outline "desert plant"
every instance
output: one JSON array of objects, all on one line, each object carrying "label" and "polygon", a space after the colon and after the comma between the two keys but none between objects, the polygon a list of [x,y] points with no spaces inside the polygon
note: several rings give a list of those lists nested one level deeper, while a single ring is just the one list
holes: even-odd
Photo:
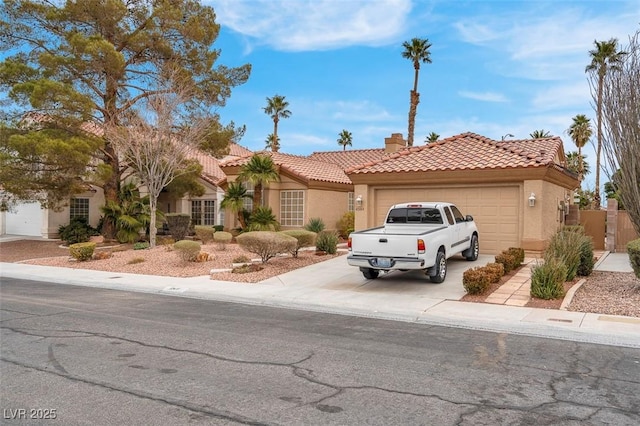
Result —
[{"label": "desert plant", "polygon": [[148,242],[138,242],[133,245],[133,250],[143,250],[149,248],[149,246],[150,246]]},{"label": "desert plant", "polygon": [[194,226],[195,235],[201,240],[202,240],[203,244],[207,244],[213,240],[213,238],[215,230],[213,227],[209,226],[199,225],[195,225],[197,226]]},{"label": "desert plant", "polygon": [[580,262],[577,271],[577,275],[582,276],[588,276],[592,273],[594,266],[594,262],[593,243],[590,237],[586,236],[582,236],[580,247]]},{"label": "desert plant", "polygon": [[512,255],[505,252],[503,252],[495,256],[495,263],[499,263],[503,265],[504,269],[504,273],[507,274],[513,270],[515,266],[516,262],[515,257]]},{"label": "desert plant", "polygon": [[300,229],[298,230],[289,230],[281,231],[282,233],[290,236],[296,238],[297,244],[295,248],[291,253],[294,257],[298,257],[298,253],[301,248],[306,247],[313,247],[316,243],[317,234],[313,232],[305,230]]},{"label": "desert plant", "polygon": [[322,219],[320,218],[311,218],[308,222],[304,227],[307,231],[315,232],[317,234],[324,230],[325,229],[325,225]]},{"label": "desert plant", "polygon": [[627,245],[627,251],[629,258],[629,260],[635,275],[638,278],[640,278],[640,239],[630,241]]},{"label": "desert plant", "polygon": [[274,257],[281,253],[291,252],[297,244],[297,239],[279,232],[263,231],[251,231],[239,235],[236,239],[241,248],[245,250],[259,255],[263,263],[267,263],[269,259]]},{"label": "desert plant", "polygon": [[241,255],[237,256],[232,259],[232,263],[248,263],[252,260],[250,258],[244,255]]},{"label": "desert plant", "polygon": [[532,267],[531,276],[531,288],[530,292],[531,296],[542,299],[556,299],[564,296],[564,288],[563,284],[567,277],[567,268],[563,261],[556,258],[550,258],[541,264],[537,264]]},{"label": "desert plant", "polygon": [[160,245],[171,247],[176,241],[174,238],[166,236],[158,236],[157,239],[157,244]]},{"label": "desert plant", "polygon": [[64,226],[61,225],[58,229],[60,239],[69,245],[89,241],[89,238],[94,235],[99,235],[97,230],[89,225],[86,218],[82,217],[73,217],[68,225]]},{"label": "desert plant", "polygon": [[498,283],[504,275],[504,265],[500,263],[488,263],[484,268],[489,279],[490,283]]},{"label": "desert plant", "polygon": [[210,257],[209,253],[205,252],[200,252],[196,257],[195,261],[201,263],[209,260],[210,258]]},{"label": "desert plant", "polygon": [[513,255],[514,257],[514,268],[519,267],[524,261],[525,256],[525,252],[523,248],[517,247],[511,247],[507,249],[507,253]]},{"label": "desert plant", "polygon": [[131,182],[122,185],[117,195],[118,201],[109,200],[100,208],[104,216],[104,222],[109,223],[116,231],[115,238],[122,243],[133,243],[140,237],[140,233],[145,230],[151,221],[149,202],[149,196],[141,197],[140,192],[135,183]]},{"label": "desert plant", "polygon": [[355,223],[355,212],[351,211],[345,213],[337,223],[337,227],[339,234],[342,238],[348,238],[349,234],[354,231]]},{"label": "desert plant", "polygon": [[222,225],[214,225],[213,227],[215,232],[219,232],[224,230],[224,226]]},{"label": "desert plant", "polygon": [[135,257],[131,259],[126,263],[129,264],[139,264],[145,262],[145,258],[143,257]]},{"label": "desert plant", "polygon": [[79,242],[81,243],[76,243],[69,246],[70,254],[73,258],[79,261],[86,261],[92,258],[97,243],[89,242]]},{"label": "desert plant", "polygon": [[107,259],[112,257],[112,252],[110,251],[98,251],[100,252],[95,252],[92,258],[95,260],[102,260]]},{"label": "desert plant", "polygon": [[337,254],[337,245],[339,241],[339,237],[335,231],[322,231],[318,233],[316,240],[316,250],[323,251],[329,254]]},{"label": "desert plant", "polygon": [[463,276],[463,286],[465,290],[468,294],[481,294],[485,292],[489,287],[490,283],[489,276],[486,272],[488,272],[482,267],[476,267],[464,271]]},{"label": "desert plant", "polygon": [[166,213],[165,217],[171,236],[177,241],[183,240],[188,233],[191,220],[190,216],[188,214],[176,213]]},{"label": "desert plant", "polygon": [[186,261],[195,262],[200,252],[201,246],[199,242],[188,240],[181,240],[176,242],[173,246],[180,258]]},{"label": "desert plant", "polygon": [[219,231],[221,232],[215,232],[213,235],[213,239],[217,244],[217,248],[220,250],[224,250],[226,249],[226,245],[232,241],[233,237],[231,233],[223,231]]},{"label": "desert plant", "polygon": [[579,233],[572,230],[566,230],[562,229],[552,236],[544,253],[544,260],[547,261],[552,258],[558,259],[564,263],[567,268],[567,275],[566,280],[571,281],[575,278],[580,262],[580,249],[581,241],[584,236]]},{"label": "desert plant", "polygon": [[272,211],[271,207],[262,206],[258,206],[255,210],[251,215],[249,219],[249,223],[247,229],[249,231],[277,231],[280,229],[280,225]]}]

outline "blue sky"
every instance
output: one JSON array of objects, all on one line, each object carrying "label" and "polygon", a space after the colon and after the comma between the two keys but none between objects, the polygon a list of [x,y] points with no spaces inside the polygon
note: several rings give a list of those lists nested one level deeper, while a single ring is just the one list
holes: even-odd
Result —
[{"label": "blue sky", "polygon": [[[640,1],[516,1],[306,0],[202,0],[215,8],[221,33],[214,47],[222,50],[220,63],[229,66],[251,63],[253,67],[249,82],[234,89],[226,106],[218,111],[224,120],[247,125],[247,131],[240,143],[253,150],[263,149],[267,135],[273,132],[273,122],[263,111],[267,98],[277,94],[285,96],[292,114],[290,118],[281,120],[278,130],[282,152],[305,155],[315,151],[339,150],[337,135],[345,128],[353,134],[353,149],[384,147],[384,137],[401,132],[406,139],[409,102],[414,73],[412,63],[401,56],[403,42],[415,37],[430,39],[432,63],[421,66],[419,84],[420,102],[416,118],[415,145],[422,145],[427,134],[433,131],[444,137],[470,131],[498,140],[508,133],[524,139],[535,129],[544,129],[563,138],[566,152],[577,149],[565,132],[576,114],[582,113],[596,121],[589,86],[584,70],[594,41],[617,37],[624,45],[640,25]],[[582,187],[594,188],[595,155],[593,146],[588,145],[584,150],[592,170]]]}]

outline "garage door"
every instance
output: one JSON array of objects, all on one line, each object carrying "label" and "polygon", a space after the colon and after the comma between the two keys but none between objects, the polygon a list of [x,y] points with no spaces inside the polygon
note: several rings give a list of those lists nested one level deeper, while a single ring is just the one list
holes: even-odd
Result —
[{"label": "garage door", "polygon": [[17,205],[14,211],[5,213],[5,230],[6,234],[32,236],[42,236],[42,219],[43,211],[39,203],[23,203],[18,205]]},{"label": "garage door", "polygon": [[383,223],[389,207],[394,204],[415,201],[436,201],[449,202],[457,205],[464,215],[471,214],[476,222],[479,232],[481,252],[495,254],[511,246],[519,246],[519,199],[519,186],[480,186],[478,187],[445,187],[431,188],[427,187],[382,189],[375,189],[374,215],[376,224]]}]

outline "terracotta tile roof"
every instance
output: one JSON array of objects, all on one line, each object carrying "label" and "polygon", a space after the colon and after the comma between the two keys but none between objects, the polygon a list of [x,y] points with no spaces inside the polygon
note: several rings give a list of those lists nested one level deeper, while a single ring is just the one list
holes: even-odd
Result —
[{"label": "terracotta tile roof", "polygon": [[191,157],[199,161],[203,167],[202,178],[212,184],[218,186],[226,180],[226,175],[219,166],[221,162],[234,160],[244,156],[249,156],[253,155],[253,152],[235,143],[231,143],[229,146],[229,154],[221,159],[218,159],[202,151],[198,150],[192,153]]},{"label": "terracotta tile roof", "polygon": [[346,169],[369,162],[381,159],[385,156],[385,151],[384,147],[379,149],[369,149],[347,150],[338,151],[314,152],[308,157],[311,159],[324,162],[336,164],[346,170]]},{"label": "terracotta tile roof", "polygon": [[[314,180],[314,181],[351,184],[350,180],[339,165],[316,160],[308,157],[269,151],[261,151],[256,154],[259,154],[270,156],[275,164],[279,166],[281,170],[286,171],[292,175],[306,181]],[[237,159],[233,159],[225,161],[221,164],[222,168],[234,166],[242,166],[248,162],[252,155],[248,155]]]},{"label": "terracotta tile roof", "polygon": [[425,145],[410,147],[389,155],[379,160],[366,163],[346,170],[346,174],[381,173],[423,171],[497,169],[535,167],[555,166],[554,159],[562,149],[562,140],[558,137],[553,137],[540,139],[497,141],[472,133],[464,133]]}]

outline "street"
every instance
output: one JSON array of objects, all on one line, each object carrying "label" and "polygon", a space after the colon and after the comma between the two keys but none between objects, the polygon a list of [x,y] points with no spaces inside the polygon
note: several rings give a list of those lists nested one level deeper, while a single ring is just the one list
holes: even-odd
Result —
[{"label": "street", "polygon": [[640,425],[640,350],[634,349],[418,324],[139,293],[43,283],[3,278],[0,289],[1,327],[1,424],[127,425],[177,424],[363,424],[398,425],[593,424]]}]

